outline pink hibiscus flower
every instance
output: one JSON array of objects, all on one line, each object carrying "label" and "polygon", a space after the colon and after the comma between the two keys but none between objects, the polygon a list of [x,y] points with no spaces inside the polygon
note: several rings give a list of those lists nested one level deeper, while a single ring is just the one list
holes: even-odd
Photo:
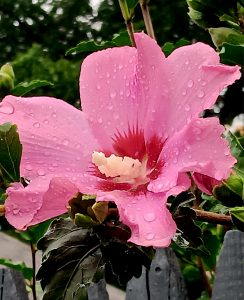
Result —
[{"label": "pink hibiscus flower", "polygon": [[26,188],[19,183],[14,184],[7,190],[6,217],[11,224],[20,230],[65,212],[68,200],[78,192],[95,194],[98,201],[114,201],[118,208],[121,221],[129,226],[132,233],[130,241],[140,245],[160,247],[168,246],[176,230],[176,226],[166,206],[167,197],[187,190],[191,184],[187,171],[209,176],[217,180],[227,178],[235,160],[230,154],[227,143],[221,136],[224,130],[217,118],[199,118],[199,113],[213,105],[220,91],[240,77],[239,66],[231,67],[220,64],[218,54],[210,47],[201,43],[179,48],[166,58],[156,42],[143,33],[135,34],[137,48],[125,47],[109,49],[89,55],[82,64],[80,78],[80,93],[83,112],[60,100],[46,97],[25,98],[10,96],[5,97],[0,107],[0,122],[17,123],[23,148],[23,154],[21,162],[21,175],[31,181]]}]

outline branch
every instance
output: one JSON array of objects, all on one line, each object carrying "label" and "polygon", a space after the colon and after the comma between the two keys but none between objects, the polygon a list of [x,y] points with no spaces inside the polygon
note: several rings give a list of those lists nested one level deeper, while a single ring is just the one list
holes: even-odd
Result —
[{"label": "branch", "polygon": [[193,209],[191,208],[196,214],[196,220],[209,222],[210,223],[225,225],[229,225],[232,224],[231,217],[231,216],[209,212],[197,209]]}]

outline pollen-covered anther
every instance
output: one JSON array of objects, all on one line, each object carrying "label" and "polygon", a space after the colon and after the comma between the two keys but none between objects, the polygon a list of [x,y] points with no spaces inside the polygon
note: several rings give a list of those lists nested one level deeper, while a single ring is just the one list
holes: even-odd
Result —
[{"label": "pollen-covered anther", "polygon": [[126,181],[130,179],[134,179],[140,176],[143,168],[142,164],[138,159],[134,159],[126,156],[124,157],[117,156],[113,154],[108,157],[105,156],[104,153],[100,152],[94,152],[92,155],[92,162],[98,167],[99,171],[107,177],[120,177],[125,179]]}]

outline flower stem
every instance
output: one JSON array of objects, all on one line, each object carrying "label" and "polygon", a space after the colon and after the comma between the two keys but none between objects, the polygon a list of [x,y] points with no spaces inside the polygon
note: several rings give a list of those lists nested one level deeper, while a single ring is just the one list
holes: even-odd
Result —
[{"label": "flower stem", "polygon": [[136,45],[134,37],[134,32],[132,20],[132,17],[128,8],[126,0],[118,0],[121,10],[126,26],[131,42],[132,46],[135,47],[136,47]]},{"label": "flower stem", "polygon": [[30,242],[32,257],[32,264],[33,272],[31,288],[32,290],[33,300],[37,300],[36,289],[36,250],[37,252],[35,245],[31,242]]},{"label": "flower stem", "polygon": [[212,288],[209,282],[209,280],[206,273],[202,260],[202,258],[201,257],[197,257],[197,264],[200,272],[202,276],[202,281],[205,289],[209,297],[211,298],[212,292]]},{"label": "flower stem", "polygon": [[154,29],[153,28],[152,21],[150,15],[149,8],[147,2],[147,0],[140,0],[140,4],[143,16],[144,22],[146,27],[147,33],[151,38],[155,39]]}]

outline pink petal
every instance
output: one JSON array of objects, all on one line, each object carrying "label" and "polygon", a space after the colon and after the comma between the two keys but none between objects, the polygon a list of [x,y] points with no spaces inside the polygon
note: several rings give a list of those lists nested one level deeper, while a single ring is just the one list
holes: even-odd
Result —
[{"label": "pink petal", "polygon": [[221,181],[215,179],[206,175],[203,175],[198,173],[194,173],[192,176],[194,181],[197,185],[200,190],[209,195],[212,195],[213,188],[216,186],[221,184]]},{"label": "pink petal", "polygon": [[136,97],[134,84],[136,67],[136,49],[131,47],[121,47],[99,51],[88,56],[84,61],[81,68],[80,79],[80,92],[82,108],[85,113],[88,117],[91,125],[94,131],[95,136],[98,137],[104,149],[108,149],[112,142],[112,138],[118,129],[122,131],[128,129],[128,123],[133,127],[135,125],[137,117],[135,108],[138,100]]},{"label": "pink petal", "polygon": [[238,65],[233,67],[220,64],[219,61],[219,56],[216,51],[206,44],[201,43],[197,43],[192,45],[182,47],[177,49],[166,59],[167,63],[167,69],[169,89],[169,99],[165,112],[167,125],[167,131],[169,135],[180,130],[191,118],[198,117],[200,112],[201,112],[205,109],[212,107],[221,91],[227,86],[231,84],[241,76]]},{"label": "pink petal", "polygon": [[20,184],[15,184],[7,190],[8,197],[5,203],[6,211],[5,217],[11,225],[20,230],[24,230],[29,226],[39,223],[67,212],[67,203],[78,191],[75,185],[63,178],[55,178],[51,179],[46,177],[44,178],[38,178],[34,180],[25,188]]},{"label": "pink petal", "polygon": [[[166,74],[164,74],[163,65],[164,55],[155,41],[143,33],[139,33],[135,35],[137,48],[127,47],[115,48],[97,52],[87,57],[84,61],[81,68],[80,83],[80,92],[83,111],[88,115],[95,134],[103,143],[103,148],[108,149],[108,145],[111,145],[111,140],[118,131],[121,135],[128,134],[129,130],[143,129],[146,125],[146,120],[151,118],[151,112],[148,108],[151,102],[160,101],[161,106],[164,98],[164,92],[166,85]],[[162,111],[159,105],[156,110],[160,110],[160,116],[162,120]],[[155,110],[154,113],[159,114]],[[160,126],[158,122],[157,126]]]},{"label": "pink petal", "polygon": [[171,215],[166,207],[166,198],[165,194],[155,194],[148,192],[144,194],[133,195],[125,192],[115,192],[99,196],[96,201],[102,201],[107,200],[115,202],[118,208],[121,221],[131,228],[132,234],[129,241],[141,246],[168,247],[176,231],[176,225]]},{"label": "pink petal", "polygon": [[220,125],[218,119],[213,117],[214,118],[198,119],[194,119],[179,132],[166,142],[159,159],[165,163],[158,178],[150,183],[148,187],[149,191],[158,192],[166,191],[177,185],[177,183],[179,172],[196,172],[220,180],[227,178],[236,160],[231,156],[227,141],[221,137],[221,136],[224,131],[224,127]]},{"label": "pink petal", "polygon": [[93,137],[87,122],[82,112],[61,100],[46,97],[20,98],[12,96],[8,96],[1,102],[0,111],[0,123],[9,122],[17,124],[21,142],[23,146],[23,153],[21,163],[21,175],[30,179],[40,176],[45,176],[48,174],[66,174],[67,176],[72,173],[82,173],[86,169],[91,157],[92,152],[98,147],[96,141]]}]

